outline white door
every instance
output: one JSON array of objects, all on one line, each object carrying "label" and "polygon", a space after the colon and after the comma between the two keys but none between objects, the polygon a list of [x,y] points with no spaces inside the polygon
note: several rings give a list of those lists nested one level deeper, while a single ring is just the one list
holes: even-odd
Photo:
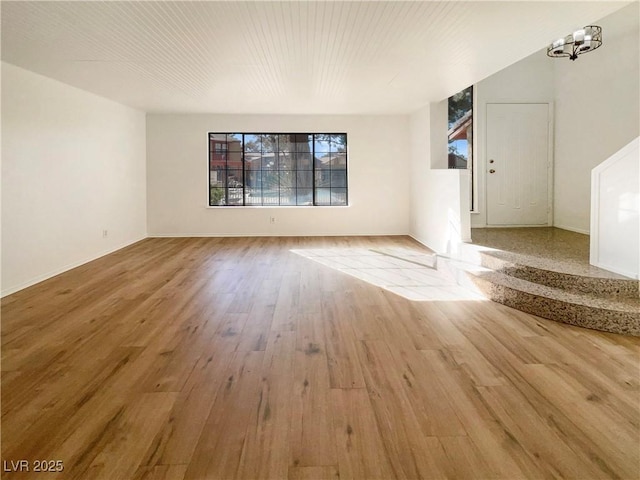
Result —
[{"label": "white door", "polygon": [[487,104],[487,136],[486,141],[487,155],[486,174],[487,220],[488,225],[511,225],[526,226],[547,225],[549,221],[549,104]]}]

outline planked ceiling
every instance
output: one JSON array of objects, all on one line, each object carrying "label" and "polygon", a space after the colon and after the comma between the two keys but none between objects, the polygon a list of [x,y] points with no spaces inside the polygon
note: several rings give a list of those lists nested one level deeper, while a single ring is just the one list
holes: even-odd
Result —
[{"label": "planked ceiling", "polygon": [[73,1],[63,2],[1,1],[2,60],[147,112],[368,114],[373,113],[408,113],[431,101],[438,101],[545,47],[548,42],[603,17],[631,2],[593,1],[544,2],[430,1],[302,1],[258,2]]}]

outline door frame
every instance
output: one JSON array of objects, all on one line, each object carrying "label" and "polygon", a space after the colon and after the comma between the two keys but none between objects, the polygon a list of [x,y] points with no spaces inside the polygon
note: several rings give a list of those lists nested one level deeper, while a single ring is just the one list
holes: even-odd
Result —
[{"label": "door frame", "polygon": [[[490,228],[537,227],[551,227],[554,223],[554,218],[553,214],[554,208],[554,150],[554,102],[486,102],[484,112],[484,142],[483,155],[484,195],[485,225]],[[547,225],[493,225],[489,223],[488,180],[488,162],[487,151],[488,123],[488,105],[524,105],[535,104],[533,105],[546,104],[548,108],[547,135],[548,146],[547,159]]]}]

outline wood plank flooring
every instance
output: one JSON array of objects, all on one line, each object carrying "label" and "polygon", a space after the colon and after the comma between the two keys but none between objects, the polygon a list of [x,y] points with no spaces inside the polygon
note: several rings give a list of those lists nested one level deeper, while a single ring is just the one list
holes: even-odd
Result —
[{"label": "wood plank flooring", "polygon": [[[2,479],[212,479],[575,478],[640,479],[640,339],[587,330],[545,320],[488,301],[412,301],[297,254],[308,249],[422,249],[407,237],[350,238],[205,238],[149,239],[2,299]],[[65,464],[63,472],[34,473],[35,461],[60,460]],[[28,461],[29,471],[16,471],[19,459]]]}]

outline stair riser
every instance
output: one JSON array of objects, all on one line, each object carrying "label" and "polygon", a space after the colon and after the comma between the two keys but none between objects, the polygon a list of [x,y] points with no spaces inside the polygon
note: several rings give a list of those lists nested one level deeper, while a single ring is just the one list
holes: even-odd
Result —
[{"label": "stair riser", "polygon": [[490,255],[481,254],[482,266],[523,280],[565,290],[569,292],[603,296],[613,296],[627,298],[639,298],[639,281],[622,279],[587,277],[545,270],[529,266],[517,264],[500,259]]},{"label": "stair riser", "polygon": [[609,332],[627,335],[640,336],[640,314],[632,312],[623,312],[567,303],[559,300],[538,296],[493,283],[481,278],[474,278],[473,280],[483,294],[489,299],[524,312],[563,323]]}]

